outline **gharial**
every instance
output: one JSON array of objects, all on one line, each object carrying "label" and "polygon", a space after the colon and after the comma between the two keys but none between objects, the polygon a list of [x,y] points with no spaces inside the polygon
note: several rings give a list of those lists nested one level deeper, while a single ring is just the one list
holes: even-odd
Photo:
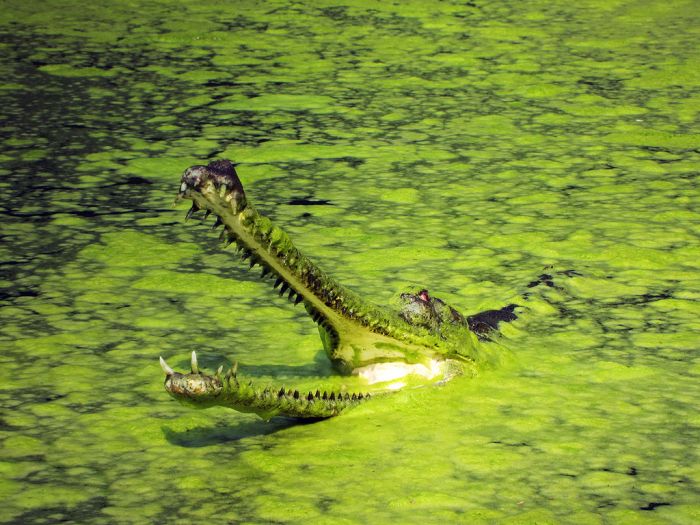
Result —
[{"label": "gharial", "polygon": [[424,289],[402,294],[396,311],[376,306],[338,283],[299,251],[284,231],[256,211],[247,198],[233,163],[227,160],[217,160],[208,164],[192,166],[184,172],[176,201],[189,198],[194,202],[187,214],[188,219],[198,212],[217,215],[214,228],[224,226],[220,239],[228,244],[235,243],[251,268],[258,264],[262,269],[261,277],[274,279],[274,285],[296,305],[302,303],[316,324],[326,353],[339,374],[357,374],[372,392],[355,393],[317,390],[303,391],[281,388],[259,387],[241,377],[235,364],[225,374],[221,366],[212,376],[199,370],[196,353],[191,353],[191,372],[177,373],[161,357],[160,362],[165,374],[165,389],[176,399],[198,407],[225,406],[243,412],[254,412],[266,420],[276,415],[305,418],[322,418],[334,416],[380,392],[403,387],[406,383],[443,381],[459,373],[474,372],[487,357],[480,339],[498,327],[498,322],[515,320],[515,304],[466,317]]}]

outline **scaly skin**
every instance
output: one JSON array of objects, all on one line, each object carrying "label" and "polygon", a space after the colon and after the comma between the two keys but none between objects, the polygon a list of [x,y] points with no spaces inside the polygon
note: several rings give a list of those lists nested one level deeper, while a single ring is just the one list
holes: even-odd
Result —
[{"label": "scaly skin", "polygon": [[207,408],[213,406],[225,406],[243,412],[252,412],[267,420],[276,415],[304,418],[325,418],[337,415],[345,409],[353,406],[369,398],[369,394],[354,394],[320,391],[301,393],[297,390],[285,389],[257,388],[250,382],[240,381],[235,365],[224,375],[221,368],[212,376],[201,373],[198,368],[196,354],[193,350],[191,372],[187,374],[181,374],[172,370],[161,357],[161,366],[166,373],[165,388],[174,397],[182,402],[191,404],[199,408]]},{"label": "scaly skin", "polygon": [[[393,366],[394,373],[443,379],[455,370],[454,362],[459,362],[462,369],[473,371],[482,358],[478,338],[469,328],[477,325],[440,300],[430,296],[426,290],[401,295],[403,306],[399,312],[377,307],[336,282],[297,249],[284,231],[256,211],[249,202],[232,163],[223,159],[204,166],[192,166],[183,174],[177,200],[188,199],[194,201],[187,215],[188,219],[200,211],[218,216],[214,228],[224,225],[220,239],[228,244],[235,242],[250,266],[261,265],[263,277],[275,278],[274,287],[296,304],[302,303],[317,325],[325,351],[336,369],[343,374],[374,374]],[[222,405],[244,412],[253,412],[266,419],[276,415],[319,418],[332,416],[368,398],[368,394],[323,393],[319,391],[302,394],[297,391],[263,389],[241,380],[234,369],[223,376],[221,368],[214,376],[200,372],[193,352],[191,374],[175,373],[161,358],[161,364],[166,373],[165,388],[174,398],[199,407]]]}]

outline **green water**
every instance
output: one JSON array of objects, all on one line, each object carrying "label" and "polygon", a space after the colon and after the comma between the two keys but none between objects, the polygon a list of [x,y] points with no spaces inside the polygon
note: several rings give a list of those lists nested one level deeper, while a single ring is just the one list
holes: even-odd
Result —
[{"label": "green water", "polygon": [[[10,0],[0,3],[1,223],[0,520],[9,523],[402,523],[700,523],[700,351],[700,47],[700,3],[687,1],[360,2],[83,2]],[[170,208],[184,167],[221,157],[234,159],[253,203],[288,231],[299,247],[342,282],[382,304],[408,283],[421,284],[467,313],[502,306],[527,291],[531,294],[520,320],[504,330],[504,364],[480,375],[372,401],[335,419],[304,425],[214,409],[199,412],[179,405],[164,393],[158,355],[182,370],[194,348],[208,369],[236,359],[248,375],[277,384],[322,380],[331,373],[311,319],[275,296],[201,225],[183,224],[184,209]],[[555,286],[527,287],[541,272],[576,271],[555,276]]]}]

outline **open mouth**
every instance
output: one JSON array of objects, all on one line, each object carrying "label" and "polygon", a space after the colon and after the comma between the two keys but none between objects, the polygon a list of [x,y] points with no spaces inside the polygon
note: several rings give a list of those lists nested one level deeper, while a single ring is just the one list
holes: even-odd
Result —
[{"label": "open mouth", "polygon": [[[235,244],[241,258],[250,268],[261,267],[260,277],[270,281],[275,290],[295,305],[302,304],[317,326],[324,349],[335,368],[341,373],[358,375],[367,383],[385,390],[404,387],[410,375],[420,382],[455,376],[454,359],[472,369],[479,357],[479,346],[475,333],[469,330],[467,319],[441,300],[422,290],[417,294],[402,294],[403,309],[380,308],[344,287],[323,271],[298,250],[284,231],[254,209],[248,200],[233,163],[220,159],[206,166],[198,165],[188,168],[183,175],[176,202],[187,198],[193,202],[185,218],[216,216],[212,229],[222,228],[219,239],[227,245]],[[331,393],[316,391],[303,394],[297,390],[257,388],[250,383],[241,382],[235,370],[224,375],[222,369],[212,376],[200,373],[194,352],[190,374],[179,374],[161,360],[166,376],[165,389],[176,398],[201,407],[223,405],[245,412],[255,412],[266,418],[278,414],[300,417],[329,417],[367,398],[367,394]]]},{"label": "open mouth", "polygon": [[[216,217],[212,230],[222,227],[219,239],[227,245],[235,244],[242,260],[247,261],[250,269],[259,266],[261,279],[269,280],[276,291],[295,305],[302,303],[310,316],[317,325],[325,351],[331,356],[340,344],[339,328],[354,316],[362,314],[361,302],[351,292],[344,289],[312,263],[296,249],[284,231],[273,225],[269,219],[258,214],[248,202],[242,185],[231,161],[214,161],[207,166],[193,166],[184,172],[176,201],[189,198],[193,203],[186,215],[186,220],[198,216],[203,220],[213,213]],[[301,392],[296,389],[257,387],[250,381],[241,379],[236,365],[224,373],[222,366],[211,376],[199,370],[196,353],[191,353],[191,371],[187,373],[176,372],[161,358],[161,366],[166,375],[165,388],[174,397],[180,401],[202,408],[219,405],[227,406],[243,412],[254,412],[266,419],[278,415],[308,418],[323,418],[332,416],[369,398],[370,394],[320,390]]]},{"label": "open mouth", "polygon": [[248,204],[242,184],[232,163],[226,160],[212,162],[207,166],[193,166],[185,171],[177,199],[187,198],[192,200],[192,205],[186,216],[186,220],[199,215],[205,220],[212,213],[217,216],[211,230],[223,227],[218,239],[227,246],[234,244],[242,260],[248,262],[249,269],[253,270],[258,265],[261,269],[260,278],[269,281],[280,297],[286,296],[294,306],[303,303],[309,315],[318,326],[324,346],[329,353],[338,345],[339,335],[333,320],[341,316],[353,316],[352,303],[336,292],[340,287],[296,249],[284,231],[275,226],[265,217],[260,215]]}]

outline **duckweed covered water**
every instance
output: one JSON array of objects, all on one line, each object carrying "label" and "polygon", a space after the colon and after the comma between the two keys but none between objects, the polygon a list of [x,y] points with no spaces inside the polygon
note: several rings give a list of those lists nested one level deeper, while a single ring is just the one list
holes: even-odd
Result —
[{"label": "duckweed covered water", "polygon": [[[695,1],[492,2],[177,2],[32,3],[9,0],[2,5],[2,167],[1,437],[0,520],[9,523],[131,523],[210,520],[225,523],[699,523],[699,436],[700,190],[700,9]],[[275,383],[324,382],[331,373],[311,319],[277,298],[201,225],[183,225],[184,210],[169,207],[184,167],[221,157],[234,159],[253,203],[291,233],[298,245],[338,279],[382,304],[408,283],[418,283],[469,313],[502,306],[518,296],[525,307],[518,322],[504,329],[504,365],[480,375],[373,401],[334,419],[310,425],[281,419],[268,422],[222,409],[195,411],[174,403],[163,391],[158,355],[182,370],[193,348],[208,369],[238,359],[246,374]]]}]

